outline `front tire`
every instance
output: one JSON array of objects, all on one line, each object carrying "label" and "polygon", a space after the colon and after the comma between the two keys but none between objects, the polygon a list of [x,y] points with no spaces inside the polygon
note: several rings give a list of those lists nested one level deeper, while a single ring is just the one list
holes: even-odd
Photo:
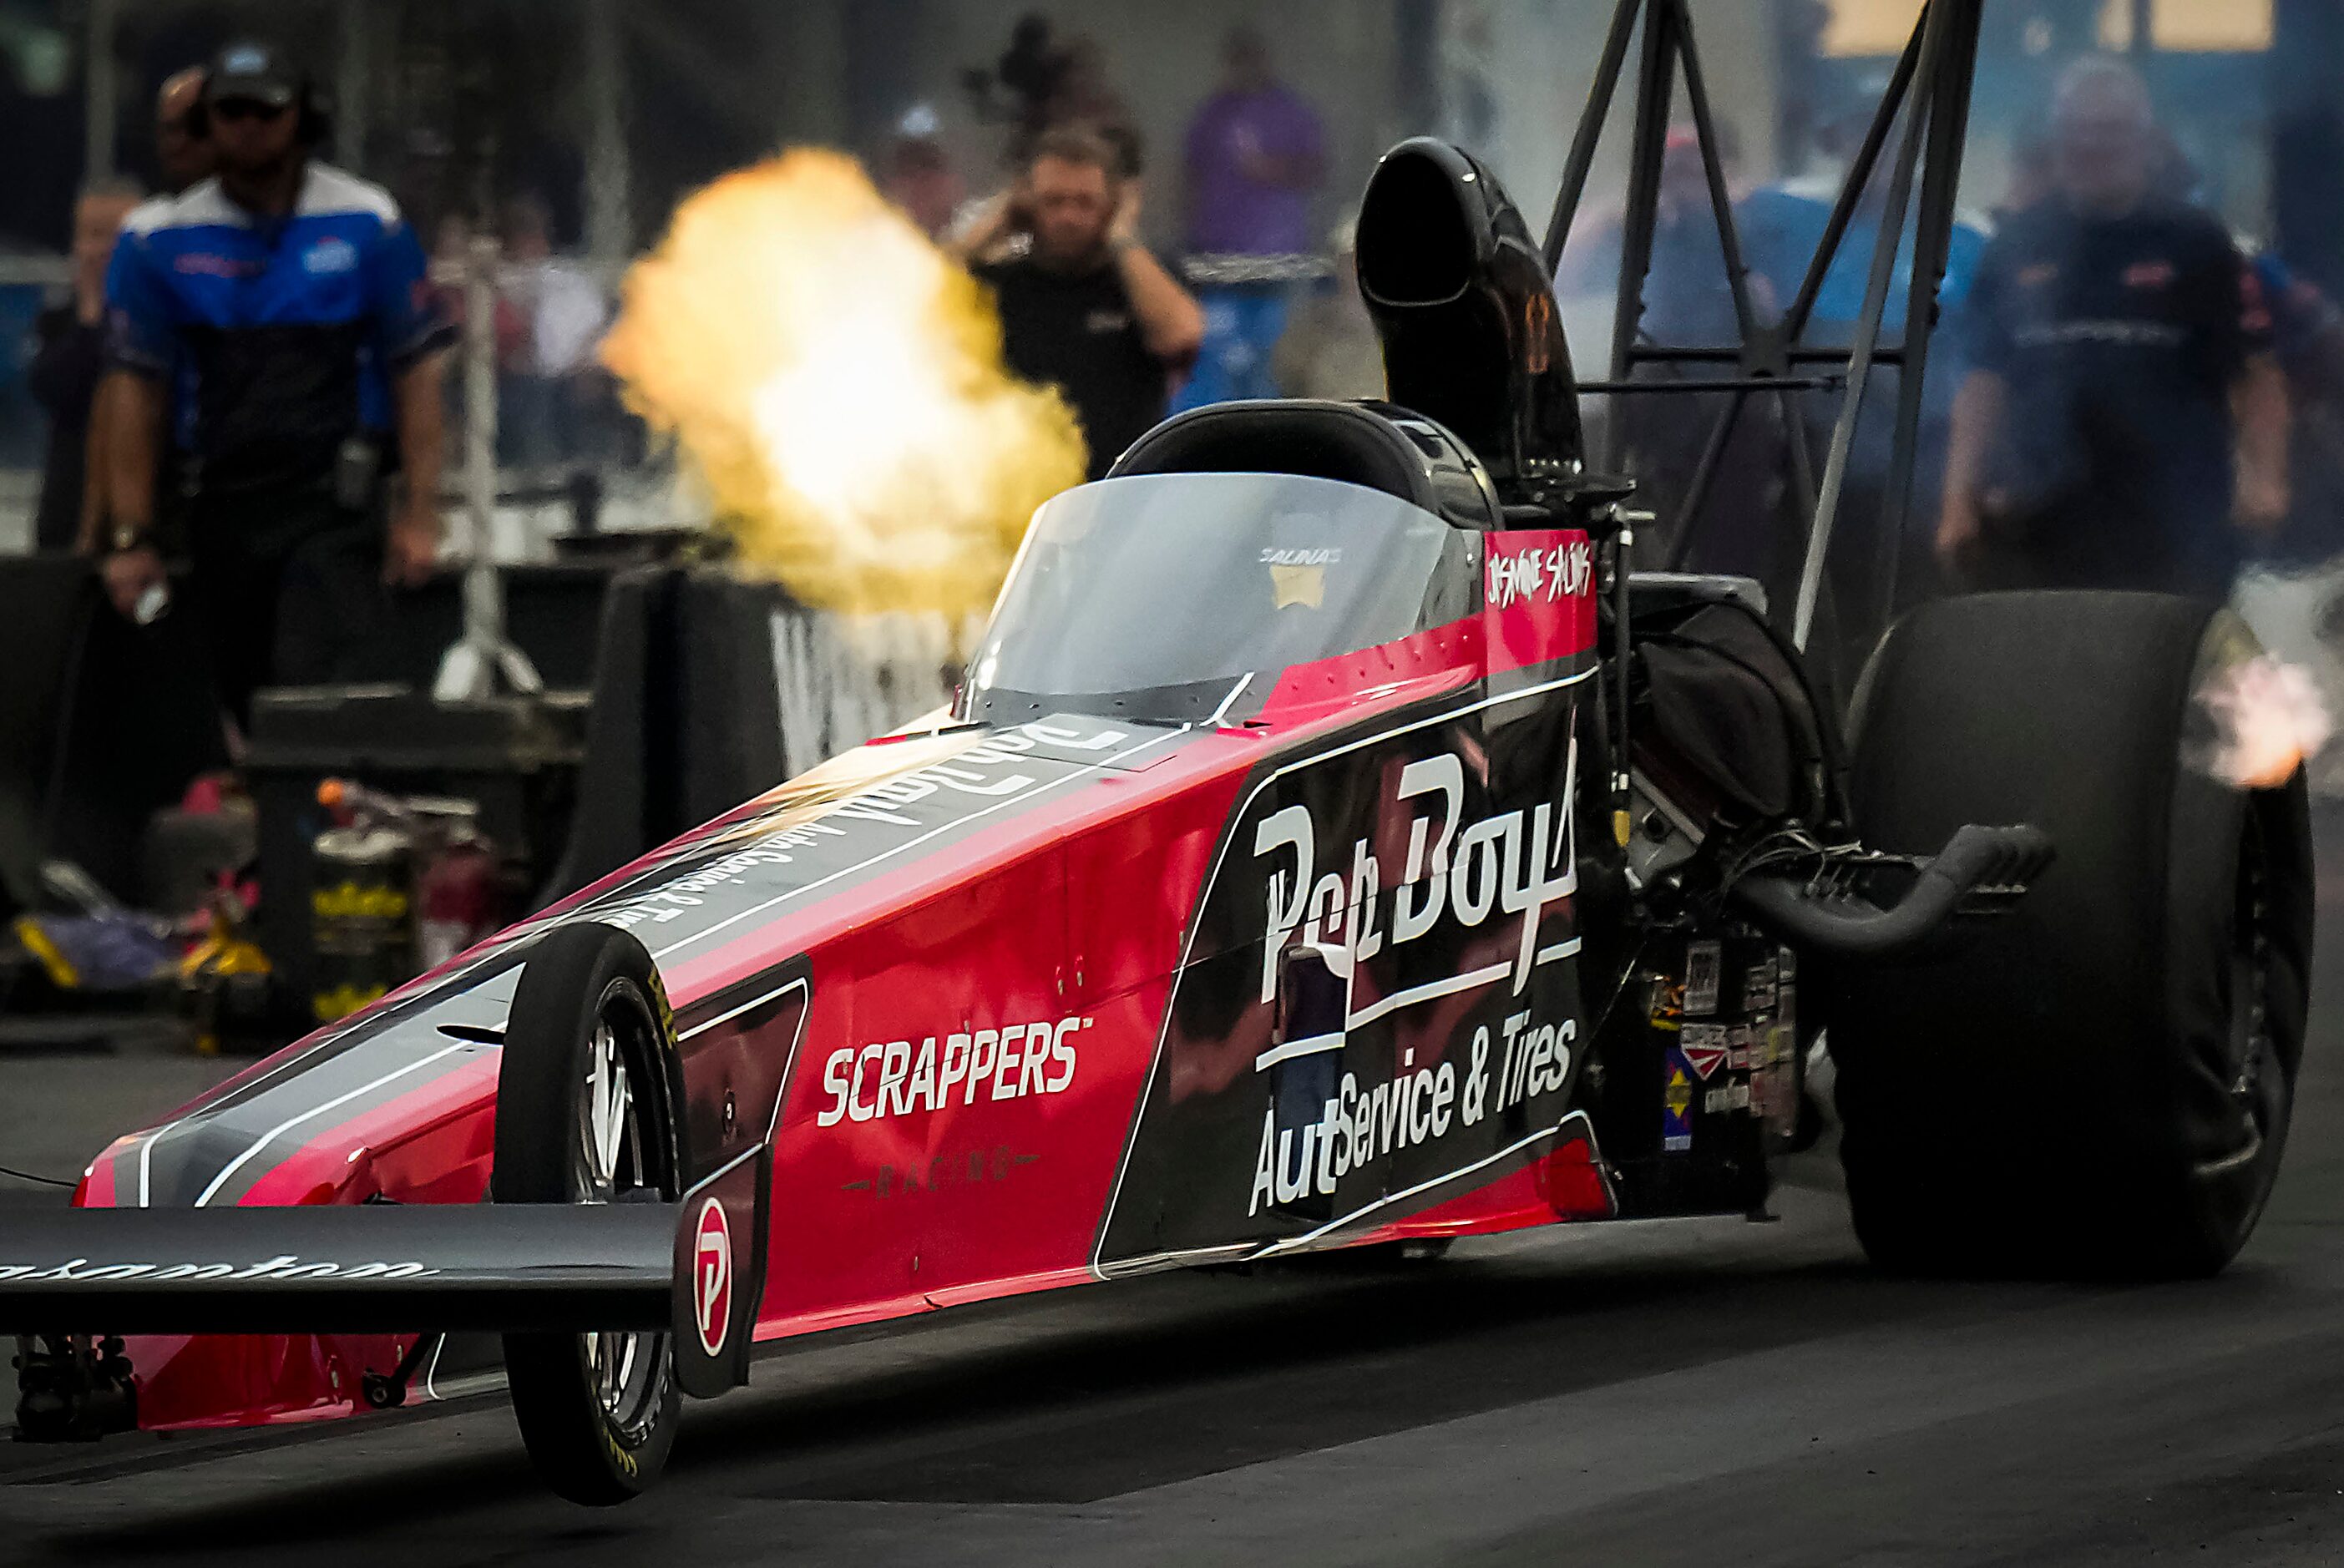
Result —
[{"label": "front tire", "polygon": [[2278,1168],[2303,1044],[2313,907],[2308,806],[2301,768],[2278,788],[2241,789],[2218,782],[2203,766],[2212,724],[2195,697],[2210,673],[2256,650],[2241,622],[2214,606],[2150,594],[2042,592],[1977,595],[1924,607],[1893,631],[1867,675],[1851,786],[1857,827],[1871,848],[1927,854],[1964,823],[2034,823],[2053,836],[2057,857],[2021,901],[1943,961],[1842,975],[1831,1026],[1849,1197],[1858,1235],[1874,1262],[1899,1271],[2154,1277],[2210,1274],[2225,1265],[2252,1232]]},{"label": "front tire", "polygon": [[[497,1202],[596,1203],[677,1196],[680,1158],[672,1020],[655,966],[637,938],[607,926],[556,926],[532,946],[512,1002],[500,1072],[492,1196]],[[516,1333],[502,1337],[512,1407],[531,1462],[551,1488],[574,1502],[603,1506],[631,1500],[656,1482],[672,1447],[681,1403],[666,1334]]]}]

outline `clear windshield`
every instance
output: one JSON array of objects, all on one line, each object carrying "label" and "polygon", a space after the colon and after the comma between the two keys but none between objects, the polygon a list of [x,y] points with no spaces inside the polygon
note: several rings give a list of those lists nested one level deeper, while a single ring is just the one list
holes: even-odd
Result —
[{"label": "clear windshield", "polygon": [[1198,473],[1114,478],[1066,491],[1039,510],[969,673],[968,713],[987,712],[995,696],[1075,697],[1162,691],[1260,674],[1389,641],[1469,612],[1474,538],[1395,496],[1353,485],[1300,475]]}]

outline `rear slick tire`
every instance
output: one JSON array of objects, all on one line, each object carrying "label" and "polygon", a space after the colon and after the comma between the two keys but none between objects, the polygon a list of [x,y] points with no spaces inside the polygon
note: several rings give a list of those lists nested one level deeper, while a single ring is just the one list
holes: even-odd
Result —
[{"label": "rear slick tire", "polygon": [[1849,1199],[1859,1239],[1880,1267],[1914,1273],[2153,1278],[2212,1274],[2237,1254],[2258,1219],[2282,1156],[2304,1037],[2313,907],[2308,802],[2301,768],[2278,788],[2239,790],[2206,771],[2214,727],[2196,696],[2212,673],[2258,651],[2242,622],[2212,605],[2146,593],[1984,594],[1928,605],[1899,623],[1876,654],[1859,697],[1851,790],[1856,824],[1869,847],[1928,854],[1963,823],[2038,824],[2053,836],[2057,858],[2017,904],[1938,961],[1837,976],[1830,1027]]},{"label": "rear slick tire", "polygon": [[[638,939],[614,928],[591,924],[555,927],[532,946],[513,998],[500,1070],[491,1196],[496,1202],[592,1203],[676,1196],[680,1164],[673,1023],[655,966]],[[510,1333],[502,1338],[512,1408],[531,1462],[550,1488],[573,1502],[600,1506],[630,1501],[656,1482],[672,1445],[681,1403],[666,1334]]]}]

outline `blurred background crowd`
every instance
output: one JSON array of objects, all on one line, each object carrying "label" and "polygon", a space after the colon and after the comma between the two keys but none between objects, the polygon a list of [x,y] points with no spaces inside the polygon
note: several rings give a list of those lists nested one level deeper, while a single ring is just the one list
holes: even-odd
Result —
[{"label": "blurred background crowd", "polygon": [[[136,196],[185,183],[157,92],[231,38],[262,27],[312,69],[334,118],[328,158],[390,189],[425,244],[452,307],[473,236],[500,240],[495,309],[496,454],[508,491],[588,470],[624,486],[650,456],[595,359],[623,270],[691,189],[789,143],[844,147],[924,229],[942,238],[1008,184],[1040,135],[1071,122],[1105,133],[1139,191],[1137,229],[1195,293],[1205,317],[1202,349],[1178,377],[1177,403],[1279,392],[1351,396],[1375,389],[1375,366],[1340,275],[1347,211],[1377,153],[1404,134],[1440,133],[1477,150],[1533,210],[1551,192],[1611,6],[1591,0],[1295,0],[1286,5],[1091,5],[1056,15],[1016,2],[510,0],[454,7],[397,0],[7,0],[0,5],[0,124],[19,156],[0,191],[0,549],[30,545],[54,430],[76,419],[65,305],[87,319],[109,222]],[[2022,208],[2049,177],[2052,85],[2076,55],[2105,50],[2138,65],[2151,90],[2165,187],[2219,217],[2283,301],[2307,300],[2281,346],[2290,378],[2316,373],[2321,301],[2344,287],[2344,129],[2323,86],[2344,63],[2344,20],[2319,0],[1995,0],[1986,10],[1964,196],[1974,226],[1957,241],[1948,303],[1958,303],[1995,216]],[[1820,219],[1803,213],[1850,152],[1916,7],[1907,0],[1739,0],[1694,6],[1712,71],[1758,271],[1776,279]],[[1610,325],[1600,223],[1582,223],[1567,280],[1591,307],[1571,322],[1581,364],[1602,364]],[[1722,280],[1662,252],[1654,313],[1687,327],[1724,306]],[[510,552],[542,552],[568,521],[557,504],[501,541]],[[1818,316],[1853,315],[1860,258],[1827,288]],[[1619,184],[1617,167],[1597,170],[1595,205]]]}]

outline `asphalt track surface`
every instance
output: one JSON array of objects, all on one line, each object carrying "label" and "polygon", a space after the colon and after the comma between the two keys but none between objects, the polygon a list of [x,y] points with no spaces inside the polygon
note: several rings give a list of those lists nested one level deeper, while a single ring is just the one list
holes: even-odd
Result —
[{"label": "asphalt track surface", "polygon": [[[2311,1053],[2284,1175],[2257,1238],[2220,1280],[2149,1288],[1923,1283],[1874,1278],[1861,1261],[1827,1153],[1790,1162],[1770,1225],[1733,1219],[1542,1232],[1460,1245],[1441,1261],[1376,1268],[1331,1260],[1238,1275],[1177,1275],[935,1317],[886,1337],[808,1343],[761,1362],[750,1391],[691,1408],[665,1487],[623,1510],[581,1512],[540,1493],[502,1402],[492,1395],[304,1432],[116,1440],[86,1450],[0,1446],[0,1562],[461,1565],[540,1561],[645,1568],[723,1563],[1455,1563],[2273,1564],[2344,1561],[2344,938],[2321,950]],[[2326,831],[2324,922],[2344,931],[2344,840]],[[1950,1063],[1944,1092],[1974,1098],[1983,1116],[2010,1087],[1966,1082]]]}]

